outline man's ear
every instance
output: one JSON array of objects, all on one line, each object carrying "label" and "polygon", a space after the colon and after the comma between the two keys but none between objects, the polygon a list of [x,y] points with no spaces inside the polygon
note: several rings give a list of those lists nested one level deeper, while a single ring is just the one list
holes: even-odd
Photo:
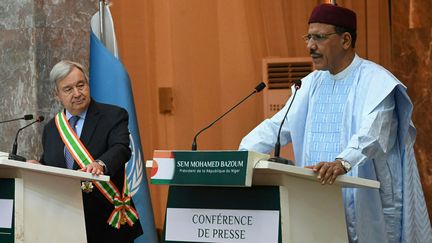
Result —
[{"label": "man's ear", "polygon": [[351,47],[352,38],[350,34],[348,32],[344,32],[346,33],[343,33],[341,43],[344,49],[347,49]]}]

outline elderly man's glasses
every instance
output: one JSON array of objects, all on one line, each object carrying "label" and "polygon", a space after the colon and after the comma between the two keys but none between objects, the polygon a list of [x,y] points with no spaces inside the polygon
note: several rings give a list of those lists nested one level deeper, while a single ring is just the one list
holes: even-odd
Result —
[{"label": "elderly man's glasses", "polygon": [[310,40],[313,40],[315,42],[320,42],[325,40],[329,38],[330,35],[337,34],[335,31],[334,33],[318,34],[309,34],[305,35],[302,37],[307,44]]}]

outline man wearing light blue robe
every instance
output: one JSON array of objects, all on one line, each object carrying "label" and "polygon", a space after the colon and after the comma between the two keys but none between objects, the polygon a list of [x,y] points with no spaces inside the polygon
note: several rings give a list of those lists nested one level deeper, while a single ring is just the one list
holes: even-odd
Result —
[{"label": "man wearing light blue robe", "polygon": [[[415,137],[415,128],[411,120],[413,106],[407,94],[405,86],[386,69],[370,61],[361,58],[347,48],[345,58],[350,61],[345,65],[339,65],[339,70],[335,69],[330,55],[325,61],[325,49],[330,42],[339,43],[338,36],[330,39],[333,20],[326,19],[323,26],[320,15],[312,15],[310,22],[309,34],[305,37],[317,70],[302,79],[302,87],[288,100],[286,106],[271,118],[265,120],[249,133],[241,142],[240,149],[270,154],[274,147],[280,125],[289,105],[293,102],[281,131],[281,145],[293,143],[296,166],[312,168],[317,172],[328,165],[328,173],[335,171],[334,178],[344,173],[338,160],[348,161],[352,168],[346,174],[350,176],[380,181],[380,189],[344,188],[343,192],[347,229],[350,242],[432,242],[432,232],[413,149]],[[323,184],[332,184],[334,180],[323,180],[321,172],[318,177]],[[341,37],[341,44],[348,35],[344,33]],[[325,34],[319,34],[323,29],[327,30]]]}]

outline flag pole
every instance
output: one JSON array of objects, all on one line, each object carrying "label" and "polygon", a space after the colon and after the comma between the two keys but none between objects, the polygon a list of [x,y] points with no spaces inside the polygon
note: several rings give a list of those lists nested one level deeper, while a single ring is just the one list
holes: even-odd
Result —
[{"label": "flag pole", "polygon": [[99,37],[100,41],[105,45],[105,31],[104,20],[105,0],[99,0],[99,22],[100,26]]}]

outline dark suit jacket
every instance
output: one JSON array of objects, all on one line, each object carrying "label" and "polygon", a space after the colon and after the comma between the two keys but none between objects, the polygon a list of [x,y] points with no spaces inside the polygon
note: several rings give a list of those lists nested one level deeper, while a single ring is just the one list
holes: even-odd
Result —
[{"label": "dark suit jacket", "polygon": [[[100,159],[106,164],[109,176],[120,191],[123,190],[125,167],[125,163],[129,160],[131,153],[129,145],[128,114],[126,110],[115,106],[99,103],[92,100],[88,108],[80,138],[83,144],[95,160]],[[95,187],[91,193],[83,193],[83,199],[86,225],[86,229],[88,242],[125,242],[130,241],[142,234],[141,226],[139,221],[135,223],[133,228],[126,224],[121,226],[119,230],[107,224],[107,221],[114,207]],[[64,145],[55,124],[54,119],[51,119],[44,128],[42,140],[44,152],[40,160],[40,163],[51,166],[66,168],[66,164],[64,156]],[[78,165],[75,162],[74,169],[78,169]]]}]

